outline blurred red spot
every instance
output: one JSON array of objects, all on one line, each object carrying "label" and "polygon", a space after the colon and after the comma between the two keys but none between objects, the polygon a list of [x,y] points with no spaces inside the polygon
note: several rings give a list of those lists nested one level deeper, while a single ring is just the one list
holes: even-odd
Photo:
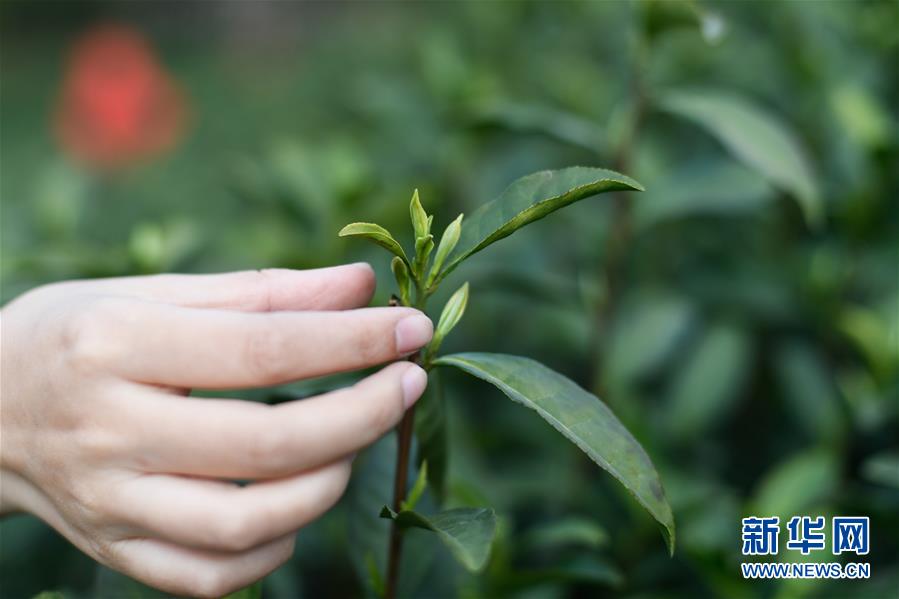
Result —
[{"label": "blurred red spot", "polygon": [[64,150],[76,160],[98,168],[116,168],[156,156],[173,147],[182,133],[185,119],[185,105],[182,95],[174,82],[159,63],[150,45],[141,34],[129,27],[118,25],[103,25],[89,31],[77,40],[70,52],[55,121],[56,134]]}]

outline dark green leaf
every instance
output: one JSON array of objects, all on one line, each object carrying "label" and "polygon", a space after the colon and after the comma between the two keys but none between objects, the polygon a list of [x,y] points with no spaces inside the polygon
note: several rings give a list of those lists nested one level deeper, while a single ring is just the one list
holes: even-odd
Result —
[{"label": "dark green leaf", "polygon": [[645,230],[661,222],[667,222],[675,219],[700,215],[729,216],[741,216],[758,214],[775,195],[775,190],[762,174],[726,157],[725,159],[707,160],[674,169],[666,176],[648,183],[651,189],[635,205],[634,216],[635,228]]},{"label": "dark green leaf", "polygon": [[789,129],[774,116],[755,104],[735,94],[719,90],[686,91],[679,90],[666,93],[660,99],[659,104],[664,109],[699,124],[716,137],[739,159],[758,171],[776,185],[792,193],[796,198],[808,223],[815,226],[819,225],[823,216],[823,207],[812,171],[804,156],[798,143]]},{"label": "dark green leaf", "polygon": [[344,227],[339,233],[339,237],[356,236],[360,236],[368,239],[385,248],[408,264],[408,260],[404,251],[400,245],[392,236],[389,231],[379,225],[372,223],[352,223]]},{"label": "dark green leaf", "polygon": [[501,354],[481,353],[460,353],[438,358],[433,364],[454,366],[496,386],[511,399],[535,410],[548,422],[583,451],[595,462],[618,479],[663,527],[669,551],[673,552],[675,537],[675,527],[672,513],[657,473],[645,451],[603,402],[566,377],[531,359]]},{"label": "dark green leaf", "polygon": [[398,514],[385,505],[381,511],[381,517],[394,520],[403,528],[414,527],[434,532],[449,549],[456,559],[471,571],[480,571],[486,564],[496,528],[495,512],[490,508],[456,508],[428,516],[424,516],[413,511],[402,510]]},{"label": "dark green leaf", "polygon": [[784,342],[777,347],[773,357],[773,365],[777,380],[782,390],[782,399],[792,411],[795,422],[817,440],[832,440],[841,432],[843,421],[839,401],[829,368],[822,355],[811,344],[796,340]]},{"label": "dark green leaf", "polygon": [[627,176],[604,169],[587,167],[571,167],[553,171],[541,171],[516,180],[498,197],[480,207],[467,218],[458,243],[449,263],[437,279],[441,279],[468,257],[495,242],[510,235],[522,227],[574,202],[605,192],[618,190],[625,191],[634,190],[643,191],[642,185]]},{"label": "dark green leaf", "polygon": [[603,131],[596,123],[579,115],[543,105],[529,105],[510,102],[497,101],[477,107],[473,116],[478,124],[491,125],[525,133],[539,133],[572,145],[580,147],[595,153],[602,147],[604,140]]},{"label": "dark green leaf", "polygon": [[668,427],[672,433],[683,438],[691,438],[709,428],[732,409],[747,374],[752,354],[751,340],[741,328],[730,324],[715,324],[708,329],[690,353],[684,366],[678,371],[671,385],[666,406]]},{"label": "dark green leaf", "polygon": [[866,460],[862,465],[862,472],[865,478],[870,481],[897,489],[899,489],[899,451],[895,450],[882,452],[872,456]]},{"label": "dark green leaf", "polygon": [[756,495],[748,509],[751,513],[767,516],[778,516],[783,520],[816,507],[819,502],[830,495],[837,487],[839,479],[839,465],[833,451],[817,448],[792,455],[773,467],[764,477]]},{"label": "dark green leaf", "polygon": [[695,323],[695,310],[689,302],[675,295],[647,293],[626,298],[617,314],[615,325],[612,331],[604,365],[608,385],[614,389],[622,389],[635,383],[639,378],[652,373],[676,352]]},{"label": "dark green leaf", "polygon": [[525,589],[555,583],[586,585],[597,585],[609,587],[620,587],[624,581],[622,574],[618,568],[607,560],[594,555],[582,555],[563,560],[559,563],[549,567],[534,568],[510,573],[509,579],[505,584],[511,589]]},{"label": "dark green leaf", "polygon": [[594,549],[601,547],[608,541],[608,533],[594,521],[576,516],[563,519],[557,520],[529,529],[521,538],[521,543],[528,548],[542,550],[550,549],[557,552],[561,547],[578,546]]}]

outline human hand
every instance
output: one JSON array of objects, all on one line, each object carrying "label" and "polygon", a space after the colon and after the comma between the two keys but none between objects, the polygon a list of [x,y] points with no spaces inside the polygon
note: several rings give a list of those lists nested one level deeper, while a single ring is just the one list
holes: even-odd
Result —
[{"label": "human hand", "polygon": [[[0,449],[0,510],[27,510],[44,520],[94,559],[166,592],[216,597],[258,580],[292,555],[295,531],[331,508],[347,485],[352,454],[389,431],[422,393],[428,381],[424,370],[408,361],[392,364],[353,386],[305,400],[270,406],[242,400],[187,398],[190,388],[219,389],[265,386],[393,361],[422,347],[431,339],[432,323],[418,311],[406,308],[365,308],[373,293],[374,279],[370,266],[360,264],[309,271],[274,270],[198,276],[173,275],[67,282],[40,287],[16,299],[2,310],[2,445]],[[241,488],[232,479],[256,481]]]}]

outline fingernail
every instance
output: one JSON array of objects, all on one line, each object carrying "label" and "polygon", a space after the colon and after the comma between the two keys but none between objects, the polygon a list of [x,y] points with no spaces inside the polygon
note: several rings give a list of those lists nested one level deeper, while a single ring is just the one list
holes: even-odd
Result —
[{"label": "fingernail", "polygon": [[398,322],[395,329],[396,341],[396,350],[399,355],[404,355],[421,348],[431,340],[433,333],[433,324],[429,318],[421,313],[415,315],[406,317]]},{"label": "fingernail", "polygon": [[401,381],[403,393],[403,397],[404,405],[407,410],[410,407],[417,401],[424,391],[427,385],[427,374],[420,366],[412,365],[404,374]]}]

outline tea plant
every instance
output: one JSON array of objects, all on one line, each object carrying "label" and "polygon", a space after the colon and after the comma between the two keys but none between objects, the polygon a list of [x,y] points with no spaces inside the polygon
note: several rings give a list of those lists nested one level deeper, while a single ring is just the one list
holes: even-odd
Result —
[{"label": "tea plant", "polygon": [[[655,468],[644,450],[603,402],[566,377],[529,358],[495,353],[472,352],[438,355],[442,342],[463,316],[470,296],[467,281],[451,295],[440,315],[431,344],[411,358],[429,372],[436,367],[452,366],[493,385],[514,401],[532,409],[606,471],[613,475],[661,525],[669,551],[673,552],[675,536],[673,517]],[[643,187],[631,178],[609,170],[584,167],[573,167],[554,171],[542,171],[514,181],[499,197],[479,207],[469,218],[460,215],[445,228],[438,244],[432,231],[433,216],[427,214],[416,191],[411,198],[410,213],[414,234],[414,252],[409,255],[388,230],[374,223],[353,223],[343,228],[338,235],[364,237],[393,253],[391,266],[399,289],[391,303],[426,310],[428,301],[450,273],[473,254],[554,211],[585,198],[609,191],[643,191]],[[389,599],[396,595],[404,529],[414,527],[434,532],[463,566],[474,572],[485,566],[496,526],[493,508],[456,508],[425,515],[414,510],[427,485],[439,495],[443,485],[443,449],[438,442],[443,416],[433,397],[424,397],[417,418],[415,407],[408,410],[399,426],[393,505],[382,507],[380,517],[392,520],[385,584],[374,584]],[[418,437],[420,472],[407,496],[410,451],[414,430]],[[379,581],[380,573],[374,570],[372,577]]]}]

